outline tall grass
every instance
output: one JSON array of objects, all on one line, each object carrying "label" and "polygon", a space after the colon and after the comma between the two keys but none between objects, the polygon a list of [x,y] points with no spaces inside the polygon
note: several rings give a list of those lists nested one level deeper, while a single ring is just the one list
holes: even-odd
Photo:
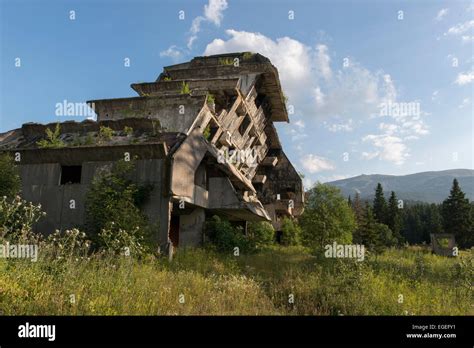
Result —
[{"label": "tall grass", "polygon": [[274,247],[256,254],[236,256],[200,249],[180,250],[173,261],[150,256],[139,261],[126,256],[98,255],[87,258],[56,260],[46,257],[34,262],[24,260],[0,259],[0,313],[5,315],[272,315],[474,315],[472,286],[474,257],[469,251],[456,258],[448,258],[432,255],[422,249],[391,249],[381,255],[367,258],[364,262],[324,258],[300,247]]}]

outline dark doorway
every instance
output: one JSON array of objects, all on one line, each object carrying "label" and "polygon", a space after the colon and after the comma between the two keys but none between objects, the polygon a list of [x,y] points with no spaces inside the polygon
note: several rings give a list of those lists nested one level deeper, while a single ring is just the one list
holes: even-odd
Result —
[{"label": "dark doorway", "polygon": [[278,244],[281,244],[282,242],[282,238],[283,232],[281,231],[276,231],[275,235],[275,239]]},{"label": "dark doorway", "polygon": [[178,215],[172,215],[171,218],[170,224],[169,237],[171,242],[175,248],[178,247],[179,241],[179,224],[180,220]]},{"label": "dark doorway", "polygon": [[61,174],[60,185],[81,183],[81,176],[82,166],[78,165],[80,166],[61,166]]}]

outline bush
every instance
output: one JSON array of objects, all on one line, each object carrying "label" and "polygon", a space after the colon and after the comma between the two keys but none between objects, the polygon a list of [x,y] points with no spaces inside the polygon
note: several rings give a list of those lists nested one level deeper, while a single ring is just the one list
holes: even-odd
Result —
[{"label": "bush", "polygon": [[393,233],[387,225],[377,223],[375,226],[376,233],[379,238],[379,242],[377,247],[376,248],[378,252],[382,251],[384,248],[396,246],[398,241],[397,240],[393,235]]},{"label": "bush", "polygon": [[47,238],[43,246],[48,252],[49,256],[57,260],[68,260],[74,257],[82,259],[86,258],[88,254],[91,243],[86,237],[86,234],[75,228],[61,232],[57,230]]},{"label": "bush", "polygon": [[148,250],[145,243],[144,235],[138,226],[132,230],[124,230],[113,222],[109,222],[106,227],[102,229],[98,236],[100,243],[107,252],[114,254],[120,254],[128,256],[142,256],[146,254]]},{"label": "bush", "polygon": [[[140,210],[141,205],[147,200],[151,187],[147,185],[138,186],[131,181],[130,177],[134,167],[133,162],[118,161],[114,164],[110,170],[104,170],[96,176],[89,189],[86,196],[85,209],[85,228],[88,235],[98,247],[104,247],[109,248],[110,244],[107,239],[110,231],[120,232],[121,238],[121,242],[130,237],[130,240],[140,237],[139,242],[143,239],[147,239],[151,231],[147,218]],[[129,233],[128,237],[124,237],[123,233]],[[138,240],[131,243],[135,244]],[[132,245],[128,246],[133,249]],[[106,232],[102,232],[105,228]],[[102,237],[98,235],[102,233]]]},{"label": "bush", "polygon": [[12,201],[8,200],[6,196],[0,199],[0,237],[11,242],[19,242],[34,241],[39,239],[39,236],[34,235],[32,231],[32,226],[43,216],[47,214],[41,211],[41,205],[34,205],[33,203],[22,200],[18,195]]},{"label": "bush", "polygon": [[340,244],[348,244],[352,242],[352,233],[356,228],[356,224],[354,214],[338,188],[328,185],[318,183],[315,187],[310,190],[307,204],[303,213],[299,220],[302,228],[302,238],[305,245],[313,249],[324,248],[325,244],[330,244],[335,241]]},{"label": "bush", "polygon": [[267,222],[252,222],[248,224],[247,234],[249,235],[247,237],[253,248],[257,249],[265,247],[270,245],[274,243],[274,236],[275,232],[272,225]]},{"label": "bush", "polygon": [[99,138],[101,142],[103,141],[107,141],[111,140],[114,134],[114,131],[109,127],[104,126],[100,126],[99,133]]},{"label": "bush", "polygon": [[251,244],[243,233],[242,229],[233,226],[229,221],[221,219],[219,216],[213,216],[210,221],[206,222],[205,229],[205,233],[210,242],[214,245],[217,250],[226,252],[233,251],[237,246],[240,251],[250,251],[251,247]]},{"label": "bush", "polygon": [[286,217],[285,216],[282,222],[282,228],[281,243],[282,245],[291,246],[295,246],[300,244],[301,238],[301,229],[297,223],[293,220]]},{"label": "bush", "polygon": [[20,190],[20,186],[21,184],[19,175],[18,168],[8,153],[4,153],[0,155],[0,197],[6,196],[8,198],[12,198],[16,196]]}]

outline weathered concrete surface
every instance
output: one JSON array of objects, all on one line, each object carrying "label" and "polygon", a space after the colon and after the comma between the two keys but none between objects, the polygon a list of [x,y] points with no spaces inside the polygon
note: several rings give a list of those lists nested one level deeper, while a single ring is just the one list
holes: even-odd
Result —
[{"label": "weathered concrete surface", "polygon": [[205,209],[196,207],[191,214],[187,215],[180,215],[180,228],[179,245],[185,247],[194,247],[198,246],[202,244],[202,235],[203,225],[205,221]]}]

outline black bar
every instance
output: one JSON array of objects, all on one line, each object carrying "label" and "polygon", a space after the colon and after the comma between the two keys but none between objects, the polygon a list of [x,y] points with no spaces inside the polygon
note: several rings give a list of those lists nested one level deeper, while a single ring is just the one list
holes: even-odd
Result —
[{"label": "black bar", "polygon": [[[347,345],[362,344],[381,344],[423,346],[432,346],[443,345],[472,347],[474,342],[474,317],[421,316],[379,317],[350,317],[346,316],[332,317],[195,317],[149,317],[129,316],[107,317],[100,316],[92,317],[39,317],[17,316],[19,317],[0,317],[0,344],[2,348],[12,345],[23,346],[38,343],[50,345],[65,344],[129,344],[135,346],[147,344],[167,345],[171,344],[200,345],[256,344],[261,345],[285,344],[289,346],[305,344]],[[55,339],[52,343],[46,338],[22,338],[18,336],[20,326],[27,323],[37,325],[55,325]],[[406,334],[455,334],[456,338],[408,338]]]}]

